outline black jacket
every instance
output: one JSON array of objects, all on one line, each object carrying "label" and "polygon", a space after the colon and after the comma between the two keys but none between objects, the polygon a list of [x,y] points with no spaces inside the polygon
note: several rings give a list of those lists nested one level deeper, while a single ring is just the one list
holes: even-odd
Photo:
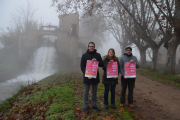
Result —
[{"label": "black jacket", "polygon": [[96,49],[92,52],[91,53],[88,49],[87,52],[82,55],[81,61],[80,66],[81,64],[81,70],[83,73],[84,78],[83,81],[84,84],[98,84],[100,82],[99,75],[99,71],[98,69],[97,76],[96,78],[89,79],[86,77],[85,76],[86,64],[87,60],[92,60],[94,58],[99,62],[98,66],[101,67],[103,67],[103,62],[100,54],[96,52],[97,50]]},{"label": "black jacket", "polygon": [[[107,78],[107,72],[106,71],[108,62],[110,61],[109,57],[107,55],[103,57],[103,64],[104,62],[103,70],[104,70],[102,83],[107,85],[111,85],[118,84],[118,78],[114,79],[115,78]],[[118,67],[118,74],[119,76],[120,69],[120,65],[117,57],[113,57],[115,58],[113,59],[116,63],[117,61]]]}]

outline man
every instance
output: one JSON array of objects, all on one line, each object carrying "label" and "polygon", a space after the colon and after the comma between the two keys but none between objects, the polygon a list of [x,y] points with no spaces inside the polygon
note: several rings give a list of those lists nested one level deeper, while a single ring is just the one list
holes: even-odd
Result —
[{"label": "man", "polygon": [[125,75],[125,67],[124,69],[125,62],[135,63],[136,64],[136,68],[139,68],[139,64],[136,57],[132,55],[132,48],[130,47],[126,47],[124,55],[123,55],[120,60],[120,64],[121,80],[121,85],[122,89],[121,92],[121,96],[120,100],[121,102],[120,106],[123,107],[125,103],[125,100],[126,90],[128,86],[128,103],[130,107],[133,107],[133,92],[135,85],[135,78],[126,78]]},{"label": "man", "polygon": [[99,75],[99,71],[97,72],[97,76],[96,78],[92,78],[88,77],[90,78],[85,77],[86,64],[87,60],[97,61],[99,62],[98,66],[101,67],[103,67],[103,62],[100,54],[96,52],[97,50],[95,48],[95,44],[94,42],[90,42],[88,45],[88,49],[87,52],[82,55],[81,62],[81,71],[83,72],[84,80],[83,78],[84,88],[84,109],[85,113],[89,113],[88,106],[88,97],[90,85],[92,85],[92,109],[97,110],[95,111],[100,111],[100,109],[98,109],[96,105],[97,89],[98,83],[100,82]]}]

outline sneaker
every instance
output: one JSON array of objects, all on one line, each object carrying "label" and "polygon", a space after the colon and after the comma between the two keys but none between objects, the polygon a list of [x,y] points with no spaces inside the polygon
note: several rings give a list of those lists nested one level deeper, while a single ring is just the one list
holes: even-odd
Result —
[{"label": "sneaker", "polygon": [[120,104],[120,107],[123,107],[124,105],[125,104]]},{"label": "sneaker", "polygon": [[112,109],[116,109],[116,106],[115,105],[111,105]]},{"label": "sneaker", "polygon": [[108,105],[106,103],[104,106],[105,109],[108,109]]},{"label": "sneaker", "polygon": [[87,107],[86,109],[85,107],[84,112],[88,114],[89,113],[89,109]]},{"label": "sneaker", "polygon": [[129,107],[133,108],[135,106],[133,104],[129,104]]},{"label": "sneaker", "polygon": [[96,107],[98,106],[94,106],[91,108],[99,112],[102,111]]}]

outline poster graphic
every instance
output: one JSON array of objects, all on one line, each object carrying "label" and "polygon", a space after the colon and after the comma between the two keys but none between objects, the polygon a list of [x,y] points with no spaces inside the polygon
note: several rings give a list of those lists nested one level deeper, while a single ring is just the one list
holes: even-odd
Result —
[{"label": "poster graphic", "polygon": [[97,74],[98,66],[98,61],[95,61],[87,60],[86,66],[85,77],[89,77],[96,78]]},{"label": "poster graphic", "polygon": [[132,78],[136,78],[136,64],[134,63],[126,62],[125,65],[125,77]]},{"label": "poster graphic", "polygon": [[111,62],[107,64],[107,70],[106,68],[107,74],[107,78],[119,77],[118,76],[118,69],[117,64],[118,66],[117,62]]}]

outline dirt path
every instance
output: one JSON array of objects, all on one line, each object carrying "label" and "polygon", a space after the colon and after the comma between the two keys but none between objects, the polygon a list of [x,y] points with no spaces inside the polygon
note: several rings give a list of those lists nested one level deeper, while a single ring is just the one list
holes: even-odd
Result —
[{"label": "dirt path", "polygon": [[[180,89],[175,87],[170,86],[148,78],[139,74],[137,74],[137,77],[135,85],[134,96],[134,105],[137,106],[133,109],[136,111],[141,115],[148,120],[180,120]],[[120,88],[120,83],[119,86]]]}]

